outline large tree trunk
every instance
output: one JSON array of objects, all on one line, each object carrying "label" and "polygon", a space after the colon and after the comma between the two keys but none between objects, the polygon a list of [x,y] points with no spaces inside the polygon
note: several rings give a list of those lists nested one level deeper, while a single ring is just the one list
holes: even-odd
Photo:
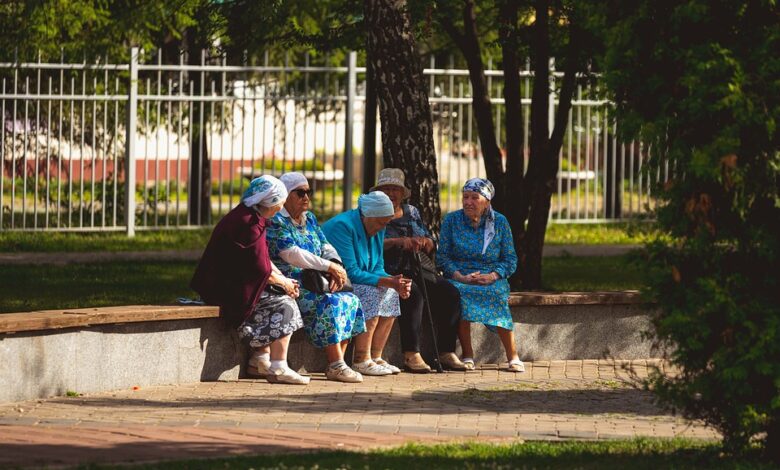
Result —
[{"label": "large tree trunk", "polygon": [[440,215],[438,179],[431,113],[422,73],[422,68],[416,50],[405,0],[365,0],[364,4],[367,33],[367,51],[374,78],[379,105],[382,134],[383,158],[385,167],[396,167],[404,170],[408,186],[412,189],[411,203],[418,207],[424,220],[437,236],[440,225]]},{"label": "large tree trunk", "polygon": [[[523,255],[518,249],[525,235],[525,221],[521,204],[511,198],[512,194],[522,193],[523,187],[527,184],[524,178],[524,149],[523,114],[521,98],[520,67],[518,55],[517,32],[519,1],[515,0],[507,0],[499,6],[500,25],[499,32],[499,38],[502,48],[502,59],[504,75],[504,85],[503,92],[505,101],[506,157],[506,170],[503,184],[506,203],[503,212],[508,219],[518,255]],[[520,270],[517,270],[510,279],[511,285],[518,285],[521,281]],[[511,186],[512,190],[507,189]]]}]

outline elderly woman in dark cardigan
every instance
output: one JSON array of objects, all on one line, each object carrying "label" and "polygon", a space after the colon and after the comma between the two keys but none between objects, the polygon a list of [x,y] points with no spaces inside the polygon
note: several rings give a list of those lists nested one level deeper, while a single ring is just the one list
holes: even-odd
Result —
[{"label": "elderly woman in dark cardigan", "polygon": [[299,294],[297,282],[283,276],[270,260],[266,238],[267,221],[282,208],[287,196],[285,185],[273,176],[264,175],[253,180],[242,196],[242,202],[229,212],[216,226],[191,282],[191,286],[207,304],[220,306],[220,314],[232,327],[237,327],[239,337],[254,350],[247,369],[251,375],[265,376],[269,382],[293,384],[308,384],[309,380],[288,367],[286,359],[291,334],[304,325],[295,299]]}]

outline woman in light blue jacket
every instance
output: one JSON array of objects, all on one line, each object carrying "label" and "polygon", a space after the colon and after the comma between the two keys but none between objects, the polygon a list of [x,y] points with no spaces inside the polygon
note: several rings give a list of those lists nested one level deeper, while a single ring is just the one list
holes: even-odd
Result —
[{"label": "woman in light blue jacket", "polygon": [[387,375],[401,370],[391,365],[382,359],[382,353],[395,318],[400,315],[399,297],[406,298],[410,295],[411,281],[401,275],[391,276],[384,269],[383,250],[385,227],[394,217],[394,209],[391,201],[386,194],[380,191],[360,196],[357,209],[340,214],[326,222],[322,228],[325,235],[341,257],[348,276],[354,287],[354,292],[361,302],[366,322],[366,333],[355,337],[355,350],[352,368],[364,375]]}]

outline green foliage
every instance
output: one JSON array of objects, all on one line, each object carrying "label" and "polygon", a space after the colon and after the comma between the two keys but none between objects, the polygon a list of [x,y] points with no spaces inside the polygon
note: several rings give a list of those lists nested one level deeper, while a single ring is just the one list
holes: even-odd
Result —
[{"label": "green foliage", "polygon": [[0,4],[0,27],[4,32],[0,41],[3,57],[13,59],[16,52],[20,58],[34,58],[39,51],[45,57],[58,59],[61,54],[70,59],[79,60],[85,57],[108,56],[116,60],[127,60],[130,46],[152,49],[161,46],[167,41],[180,39],[187,28],[195,26],[198,19],[197,12],[209,3],[205,0],[168,0],[151,2],[139,0],[116,2],[72,0],[50,0],[34,1],[9,0]]},{"label": "green foliage", "polygon": [[651,382],[662,400],[687,416],[704,420],[723,432],[725,447],[732,452],[742,452],[753,438],[760,438],[769,452],[778,445],[780,422],[780,262],[780,135],[776,127],[780,109],[780,11],[776,2],[682,1],[609,2],[602,13],[606,23],[606,79],[624,132],[652,145],[651,173],[666,165],[675,170],[671,182],[654,190],[660,201],[657,217],[662,233],[670,237],[649,243],[640,262],[649,272],[648,296],[660,305],[662,313],[654,322],[658,341],[671,347],[670,359],[682,371],[678,377],[655,376]]}]

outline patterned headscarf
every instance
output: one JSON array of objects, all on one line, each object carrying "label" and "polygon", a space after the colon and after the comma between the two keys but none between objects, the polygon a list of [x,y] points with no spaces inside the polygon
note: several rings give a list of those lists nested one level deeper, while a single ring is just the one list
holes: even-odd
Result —
[{"label": "patterned headscarf", "polygon": [[495,190],[493,185],[488,179],[478,178],[470,178],[464,185],[461,192],[475,192],[483,196],[489,201],[493,198],[495,194]]},{"label": "patterned headscarf", "polygon": [[280,180],[285,186],[288,192],[290,192],[304,185],[308,186],[309,184],[308,180],[302,173],[298,172],[289,172],[280,176]]},{"label": "patterned headscarf", "polygon": [[[480,194],[490,202],[495,194],[495,189],[493,185],[488,179],[478,178],[471,178],[463,186],[462,192],[474,192]],[[491,205],[488,205],[485,216],[485,227],[483,235],[483,241],[482,254],[484,255],[490,243],[495,236],[495,214]]]},{"label": "patterned headscarf", "polygon": [[283,183],[275,177],[270,175],[263,175],[252,180],[242,196],[242,201],[245,206],[252,207],[258,204],[264,207],[272,207],[284,203],[287,197],[288,192]]},{"label": "patterned headscarf", "polygon": [[394,215],[395,211],[389,197],[383,192],[378,190],[367,194],[361,195],[358,200],[358,208],[361,214],[365,217],[388,217]]}]

